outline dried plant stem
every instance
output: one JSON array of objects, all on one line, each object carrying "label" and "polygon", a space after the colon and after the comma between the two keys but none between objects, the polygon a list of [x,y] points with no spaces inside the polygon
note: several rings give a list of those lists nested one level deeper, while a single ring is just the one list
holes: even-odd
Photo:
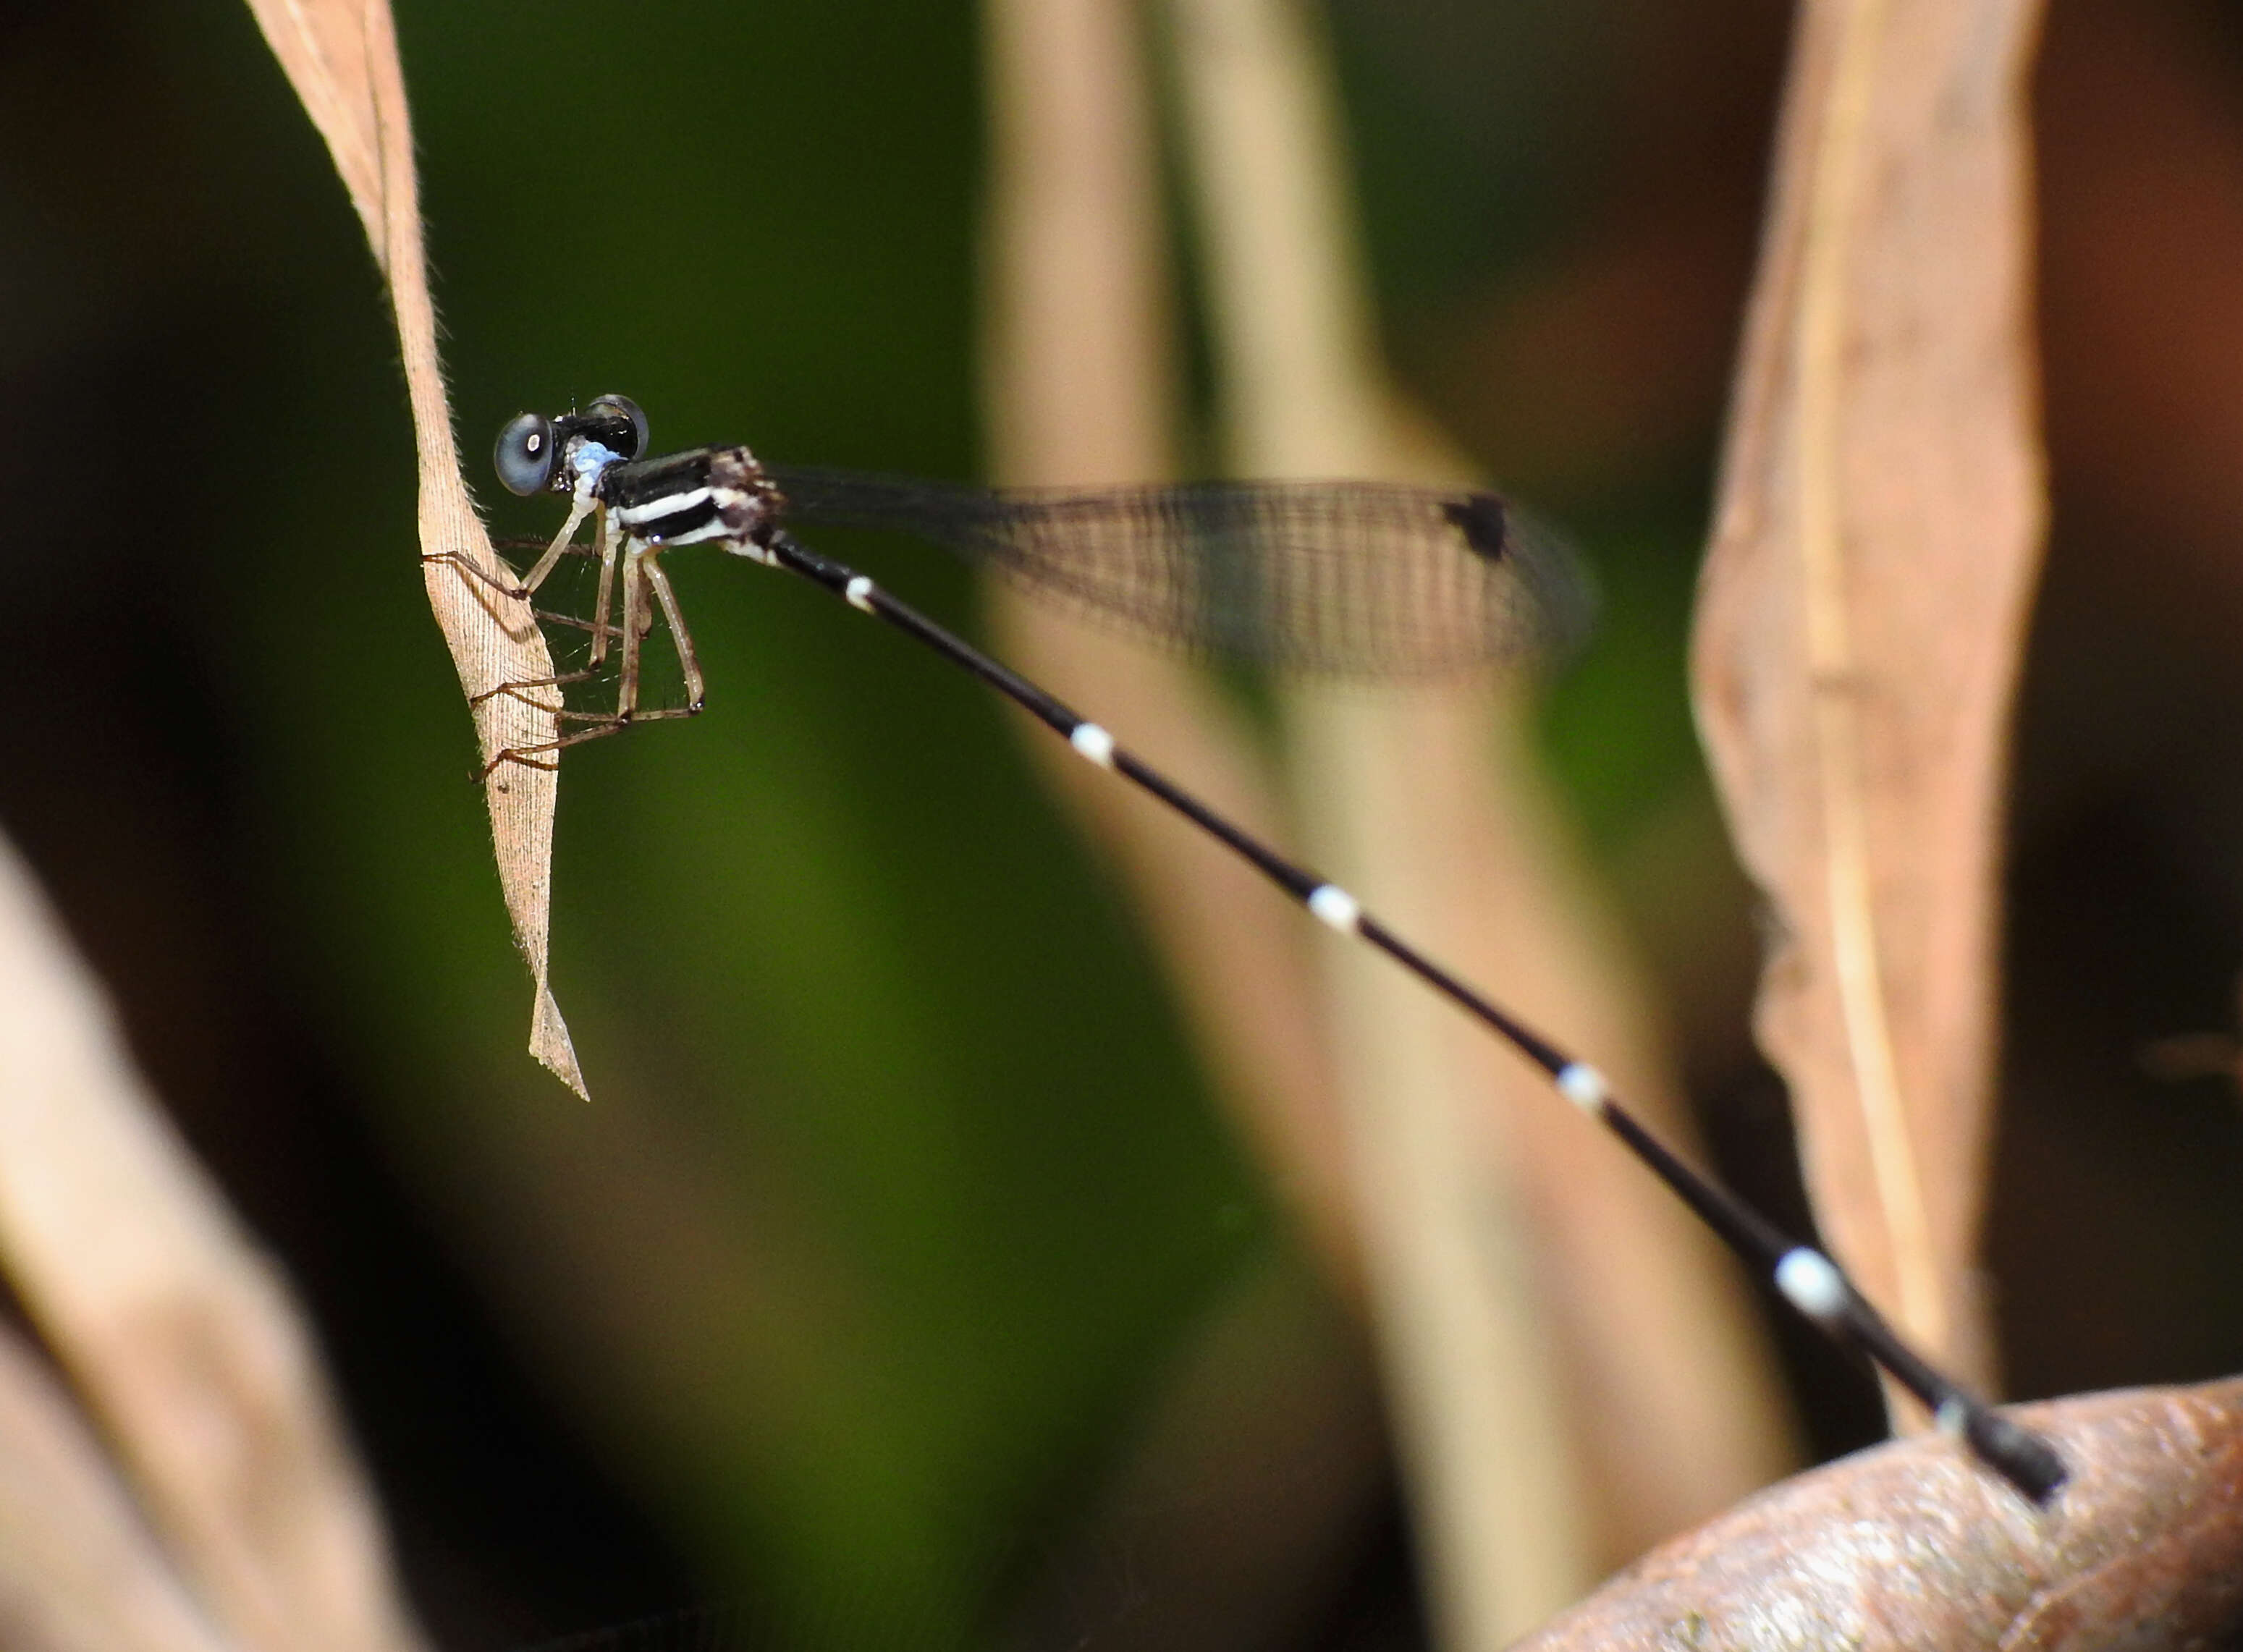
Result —
[{"label": "dried plant stem", "polygon": [[[1532,1078],[1377,964],[1340,950],[1330,976],[1380,1338],[1445,1638],[1454,1646],[1498,1646],[1573,1594],[1606,1561],[1728,1500],[1782,1463],[1771,1396],[1714,1247],[1636,1171],[1589,1138]],[[1517,730],[1521,706],[1483,677],[1411,692],[1292,691],[1288,718],[1318,863],[1453,965],[1610,1063],[1636,1093],[1672,1096],[1642,1004],[1607,949],[1610,937]],[[1259,0],[1174,0],[1169,7],[1234,467],[1244,473],[1402,475],[1454,480],[1465,467],[1398,404],[1380,370],[1346,202],[1327,75],[1302,8]],[[1604,1327],[1573,1299],[1601,1298],[1614,1273],[1649,1266],[1652,1283],[1616,1300],[1664,1295],[1692,1322],[1656,1373]],[[1587,1210],[1527,1233],[1520,1198],[1538,1214]],[[1571,1414],[1567,1394],[1594,1393],[1594,1420]],[[1679,1437],[1710,1446],[1686,1466],[1672,1447]]]},{"label": "dried plant stem", "polygon": [[[1570,1432],[1501,1154],[1492,1134],[1476,1141],[1467,1080],[1452,1058],[1439,1008],[1374,958],[1327,950],[1328,991],[1385,1379],[1441,1641],[1458,1649],[1496,1649],[1578,1593],[1595,1574],[1586,1496],[1566,1441]],[[1406,464],[1377,382],[1365,299],[1356,277],[1333,120],[1316,46],[1297,9],[1256,0],[1178,0],[1170,6],[1189,161],[1204,242],[1231,462],[1243,474],[1390,473]],[[1330,873],[1391,908],[1421,870],[1458,875],[1454,818],[1433,818],[1399,754],[1413,750],[1408,695],[1294,692],[1287,707],[1310,844]],[[1417,750],[1432,766],[1476,754]],[[1435,932],[1430,943],[1453,957],[1455,935]],[[1404,907],[1420,916],[1441,908],[1431,899]]]},{"label": "dried plant stem", "polygon": [[205,1616],[145,1525],[91,1428],[35,1352],[0,1324],[0,1643],[16,1652],[224,1652],[235,1646]]},{"label": "dried plant stem", "polygon": [[[1106,1638],[1173,1652],[1262,1641],[1310,1615],[1330,1586],[1331,1558],[1355,1538],[1385,1487],[1389,1468],[1373,1373],[1353,1320],[1364,1308],[1363,1254],[1310,933],[1297,914],[1234,859],[1133,789],[1115,785],[1037,727],[1023,730],[1030,754],[1123,874],[1176,985],[1175,997],[1216,1090],[1346,1312],[1335,1314],[1284,1258],[1234,1280],[1179,1353],[1073,1558],[1056,1565],[1027,1615],[1097,1588],[1116,1546],[1132,1553],[1143,1597]],[[993,462],[1003,480],[1027,484],[1135,483],[1171,473],[1175,368],[1150,106],[1131,0],[987,0],[992,170],[984,360]],[[1275,840],[1289,836],[1274,779],[1235,712],[1201,673],[994,581],[986,595],[1005,657],[1122,730],[1234,819]]]},{"label": "dried plant stem", "polygon": [[216,1622],[259,1652],[317,1646],[340,1652],[403,1652],[420,1644],[396,1589],[374,1502],[345,1440],[306,1327],[276,1272],[247,1239],[149,1096],[118,1039],[114,1016],[13,854],[0,849],[0,1255],[33,1321],[100,1419],[175,1564]]},{"label": "dried plant stem", "polygon": [[[992,0],[987,9],[994,156],[985,379],[994,457],[1003,479],[1015,483],[1075,485],[1155,480],[1172,469],[1173,372],[1150,118],[1129,8],[1121,0]],[[1180,983],[1179,1000],[1220,1088],[1343,1293],[1358,1297],[1360,1262],[1336,1101],[1317,1011],[1310,937],[1251,875],[1151,802],[1090,770],[1037,729],[1028,749],[1122,866]],[[1283,836],[1274,784],[1237,721],[1198,673],[996,582],[987,597],[1011,659],[1152,751],[1232,816],[1273,836]]]}]

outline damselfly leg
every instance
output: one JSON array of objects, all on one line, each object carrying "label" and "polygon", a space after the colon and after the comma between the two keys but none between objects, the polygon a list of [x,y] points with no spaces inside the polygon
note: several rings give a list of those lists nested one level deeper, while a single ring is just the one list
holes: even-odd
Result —
[{"label": "damselfly leg", "polygon": [[[600,566],[592,615],[589,620],[549,610],[533,609],[536,620],[589,633],[589,653],[584,668],[543,678],[509,681],[471,698],[471,705],[502,695],[520,699],[565,722],[584,725],[548,742],[502,749],[481,769],[476,778],[485,781],[503,762],[550,770],[562,749],[620,732],[635,723],[695,716],[706,702],[704,680],[680,603],[659,561],[659,548],[624,534],[601,502],[589,509],[594,523],[593,544],[579,544],[574,536],[588,512],[573,510],[566,527],[507,594],[527,599],[546,583],[564,556],[598,556]],[[640,704],[645,643],[658,608],[669,628],[688,692],[685,706],[650,707]],[[611,636],[621,638],[616,702],[613,711],[576,710],[537,696],[536,691],[561,689],[602,675]],[[622,614],[619,621],[612,620],[620,570]]]}]

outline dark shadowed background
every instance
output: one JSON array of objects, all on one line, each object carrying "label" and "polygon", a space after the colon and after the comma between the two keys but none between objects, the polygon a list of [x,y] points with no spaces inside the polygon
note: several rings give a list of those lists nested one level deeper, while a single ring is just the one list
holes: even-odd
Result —
[{"label": "dark shadowed background", "polygon": [[[244,10],[222,0],[19,2],[0,10],[0,402],[15,440],[0,672],[0,812],[122,1004],[135,1047],[192,1140],[309,1297],[424,1614],[447,1648],[493,1649],[705,1598],[740,1600],[800,1645],[946,1646],[989,1635],[1068,1541],[1207,1305],[1292,1242],[1206,1096],[1125,903],[1037,789],[1010,723],[980,690],[798,588],[716,558],[673,562],[712,686],[707,715],[572,753],[562,789],[554,974],[596,1103],[577,1103],[523,1055],[530,995],[498,901],[468,724],[414,564],[412,439],[376,276],[330,164]],[[2056,0],[2042,76],[2044,333],[2056,527],[2020,744],[2002,1168],[1991,1252],[2014,1393],[2204,1376],[2243,1367],[2243,1113],[2227,1078],[2152,1077],[2157,1040],[2238,1032],[2243,864],[2243,8],[2170,0]],[[1387,345],[1398,373],[1482,464],[1573,532],[1604,587],[1603,631],[1550,698],[1546,743],[1667,996],[1708,1131],[1731,1174],[1793,1213],[1780,1091],[1749,1048],[1753,921],[1698,762],[1682,688],[1687,609],[1756,220],[1788,14],[1781,4],[1339,0],[1330,8]],[[660,445],[745,440],[775,458],[971,477],[977,473],[978,15],[964,0],[648,0],[608,8],[397,1],[455,404],[471,453],[511,414],[621,390],[647,406]],[[1417,1637],[1399,1514],[1377,1508],[1317,1611],[1268,1645],[1407,1645]],[[1795,1375],[1820,1450],[1857,1444],[1878,1426],[1867,1384],[1794,1338]],[[907,594],[971,629],[971,584],[944,562],[855,545]],[[1059,1635],[1090,1647],[1135,1598],[1126,1555]],[[486,487],[498,532],[550,531],[556,514]],[[2233,1060],[2218,1038],[2163,1051],[2166,1071]]]}]

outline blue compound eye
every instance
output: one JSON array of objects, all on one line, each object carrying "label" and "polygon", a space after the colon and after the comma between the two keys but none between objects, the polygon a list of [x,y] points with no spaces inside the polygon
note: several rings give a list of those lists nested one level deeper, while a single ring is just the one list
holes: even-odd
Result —
[{"label": "blue compound eye", "polygon": [[[603,426],[600,435],[604,443],[627,460],[640,457],[646,453],[650,438],[646,415],[636,402],[621,395],[608,394],[597,398],[588,406],[584,416],[588,422],[597,421]],[[630,433],[626,437],[614,426],[627,422]]]},{"label": "blue compound eye", "polygon": [[502,485],[516,495],[528,496],[549,487],[555,473],[556,445],[551,421],[541,415],[525,413],[507,424],[498,435],[494,454],[495,466]]}]

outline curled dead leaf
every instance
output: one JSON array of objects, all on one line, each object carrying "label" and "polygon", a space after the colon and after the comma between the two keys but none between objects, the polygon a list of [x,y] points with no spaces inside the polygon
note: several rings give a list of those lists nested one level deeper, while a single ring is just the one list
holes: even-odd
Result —
[{"label": "curled dead leaf", "polygon": [[2080,1652],[2233,1645],[2243,1634],[2243,1378],[2196,1387],[2114,1391],[2017,1408],[2016,1418],[2053,1438],[2074,1474],[2046,1511],[2035,1509],[1947,1438],[1928,1434],[1877,1447],[1789,1481],[1654,1552],[1512,1651],[1569,1652],[1569,1649],[1687,1648],[1701,1652],[1847,1648],[1851,1652],[1989,1648]]}]

